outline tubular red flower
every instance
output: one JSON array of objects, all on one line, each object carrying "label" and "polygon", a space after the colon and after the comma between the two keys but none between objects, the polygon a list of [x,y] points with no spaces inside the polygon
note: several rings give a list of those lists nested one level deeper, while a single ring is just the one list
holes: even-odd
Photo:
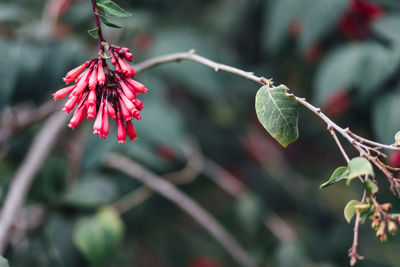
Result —
[{"label": "tubular red flower", "polygon": [[135,100],[135,95],[133,94],[131,90],[128,86],[120,77],[116,75],[117,79],[121,86],[123,92],[126,97],[131,101],[133,101],[134,98]]},{"label": "tubular red flower", "polygon": [[99,135],[102,134],[103,118],[103,106],[104,108],[103,101],[100,105],[98,113],[96,119],[94,123],[93,130],[94,128],[93,134]]},{"label": "tubular red flower", "polygon": [[126,130],[125,126],[122,121],[119,115],[117,118],[117,138],[119,143],[125,143],[126,141]]},{"label": "tubular red flower", "polygon": [[144,107],[143,103],[138,99],[136,97],[133,101],[133,103],[139,111],[143,109]]},{"label": "tubular red flower", "polygon": [[63,98],[70,93],[75,89],[76,85],[71,85],[73,86],[70,86],[60,89],[56,92],[52,94],[55,101],[56,100]]},{"label": "tubular red flower", "polygon": [[108,113],[107,105],[104,105],[103,121],[101,134],[100,137],[103,138],[107,138],[109,132],[109,128]]},{"label": "tubular red flower", "polygon": [[81,78],[77,84],[73,92],[72,90],[72,95],[79,95],[84,91],[88,84],[89,75],[91,74],[91,69],[88,69],[84,75]]},{"label": "tubular red flower", "polygon": [[63,111],[68,112],[66,113],[70,113],[70,112],[75,106],[78,100],[78,96],[71,96],[67,101],[63,109]]},{"label": "tubular red flower", "polygon": [[137,110],[134,104],[123,94],[122,95],[121,93],[120,98],[124,103],[131,115],[132,114],[133,116],[134,111],[138,111]]},{"label": "tubular red flower", "polygon": [[63,79],[66,84],[68,84],[76,79],[80,73],[90,64],[90,61],[86,61],[85,63],[79,66],[68,72],[64,78]]},{"label": "tubular red flower", "polygon": [[103,61],[104,60],[100,59],[98,65],[97,75],[98,83],[101,87],[102,86],[105,84],[106,79],[103,67]]},{"label": "tubular red flower", "polygon": [[136,130],[132,122],[131,121],[127,121],[126,124],[126,133],[128,137],[129,135],[130,140],[134,141],[134,140],[138,139],[137,138]]},{"label": "tubular red flower", "polygon": [[130,77],[134,77],[135,73],[134,69],[126,62],[123,59],[119,58],[118,57],[118,62],[121,68],[123,73],[127,76]]},{"label": "tubular red flower", "polygon": [[98,70],[97,64],[95,64],[93,68],[93,70],[90,76],[89,83],[89,89],[95,89],[97,85],[98,81],[97,68]]},{"label": "tubular red flower", "polygon": [[128,52],[126,52],[123,54],[123,58],[131,62],[132,61],[134,57],[132,53]]},{"label": "tubular red flower", "polygon": [[96,105],[96,92],[93,88],[92,90],[90,90],[87,102],[90,104],[88,105]]},{"label": "tubular red flower", "polygon": [[138,92],[145,94],[147,92],[147,88],[142,84],[132,79],[125,79],[125,81],[127,81],[132,88]]},{"label": "tubular red flower", "polygon": [[87,105],[83,104],[79,106],[78,107],[75,111],[71,120],[70,119],[70,123],[68,125],[70,128],[75,129],[76,126],[81,122],[82,122],[86,115],[87,107]]},{"label": "tubular red flower", "polygon": [[117,118],[116,117],[116,112],[114,108],[112,106],[107,100],[106,102],[108,113],[108,115],[113,119]]},{"label": "tubular red flower", "polygon": [[122,114],[122,117],[127,121],[132,120],[132,116],[131,113],[126,106],[123,100],[120,97],[119,102],[121,108],[120,109],[120,110]]},{"label": "tubular red flower", "polygon": [[96,114],[96,106],[94,105],[89,105],[87,113],[88,116],[86,117],[91,120],[95,118]]}]

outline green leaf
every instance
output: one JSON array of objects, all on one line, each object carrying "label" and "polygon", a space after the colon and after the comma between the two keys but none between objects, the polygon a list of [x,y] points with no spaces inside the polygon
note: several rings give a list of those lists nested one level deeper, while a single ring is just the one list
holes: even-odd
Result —
[{"label": "green leaf", "polygon": [[[300,37],[300,46],[302,50],[306,49],[315,42],[323,37],[336,27],[338,21],[342,16],[345,10],[349,4],[349,0],[314,0],[308,2],[305,14],[300,18],[304,25],[304,29]],[[303,1],[297,0],[299,2]]]},{"label": "green leaf", "polygon": [[21,48],[10,43],[0,40],[0,92],[1,96],[0,101],[0,112],[3,107],[9,104],[9,101],[12,95],[17,82],[17,78],[19,69],[18,62],[21,61],[22,63],[22,59],[18,58],[20,53]]},{"label": "green leaf", "polygon": [[114,199],[117,194],[117,189],[115,185],[111,180],[101,176],[96,176],[88,176],[81,179],[75,184],[72,187],[65,195],[63,199],[65,204],[76,207],[85,208],[93,208],[101,206],[110,203]]},{"label": "green leaf", "polygon": [[365,175],[369,175],[374,176],[374,173],[373,168],[371,164],[367,159],[359,157],[356,157],[351,160],[348,165],[348,169],[349,171],[347,181],[347,185],[349,185],[351,180],[359,176]]},{"label": "green leaf", "polygon": [[347,91],[353,88],[357,89],[359,94],[368,95],[387,79],[396,69],[399,64],[400,53],[400,49],[395,47],[391,48],[386,47],[376,42],[365,42],[361,43],[354,43],[343,46],[327,56],[319,68],[316,77],[314,85],[315,102],[320,105],[324,104],[330,95],[338,91]]},{"label": "green leaf", "polygon": [[271,136],[277,140],[283,147],[287,147],[291,143],[298,139],[299,134],[298,131],[298,108],[297,103],[294,98],[286,95],[288,89],[282,85],[270,89],[266,86],[261,87],[257,93],[256,97],[255,106],[258,119]]},{"label": "green leaf", "polygon": [[269,14],[268,15],[268,19],[265,20],[266,24],[263,28],[266,31],[263,33],[265,45],[268,49],[274,52],[280,48],[283,42],[287,38],[289,30],[290,25],[298,14],[298,10],[301,9],[304,4],[303,1],[295,0],[277,0],[275,1],[269,1],[273,4],[269,5],[265,5],[267,9],[265,13]]},{"label": "green leaf", "polygon": [[120,6],[113,2],[109,0],[96,0],[97,5],[100,11],[105,15],[111,17],[127,17],[132,15],[132,14],[126,11],[120,7]]},{"label": "green leaf", "polygon": [[95,39],[98,39],[98,29],[96,26],[95,28],[88,30],[88,34]]},{"label": "green leaf", "polygon": [[373,194],[373,195],[377,193],[379,189],[377,185],[372,181],[369,179],[367,179],[364,184],[365,189],[371,194]]},{"label": "green leaf", "polygon": [[262,200],[256,195],[251,193],[247,193],[240,196],[237,201],[235,205],[235,211],[239,220],[240,220],[240,225],[249,233],[255,233],[260,225],[263,213]]},{"label": "green leaf", "polygon": [[396,15],[387,15],[380,19],[376,22],[373,25],[373,29],[376,34],[389,40],[389,41],[396,42],[400,42],[400,16]]},{"label": "green leaf", "polygon": [[9,267],[9,264],[7,259],[1,256],[0,257],[0,267]]},{"label": "green leaf", "polygon": [[346,90],[350,90],[353,85],[358,81],[360,68],[365,54],[363,48],[358,44],[350,44],[342,47],[327,55],[318,70],[314,86],[314,94],[315,102],[320,105],[324,104],[330,95],[338,91]]},{"label": "green leaf", "polygon": [[122,27],[113,23],[112,23],[106,19],[103,15],[99,14],[97,15],[99,16],[101,21],[106,25],[113,28],[122,28]]},{"label": "green leaf", "polygon": [[400,146],[400,131],[398,131],[395,135],[394,137],[395,141],[393,145],[396,146]]},{"label": "green leaf", "polygon": [[352,218],[356,212],[356,210],[357,210],[355,206],[360,202],[356,200],[350,200],[345,207],[344,211],[344,215],[347,222],[350,223],[350,222]]},{"label": "green leaf", "polygon": [[96,216],[79,219],[75,227],[73,237],[74,243],[78,249],[93,266],[97,266],[104,265],[105,261],[112,257],[118,244],[121,240],[123,235],[124,227],[118,213],[113,208],[105,208],[97,213]]},{"label": "green leaf", "polygon": [[363,175],[369,175],[374,176],[373,168],[371,164],[367,159],[359,157],[355,158],[354,158],[349,162],[348,167],[349,172],[348,172],[346,185],[350,185],[351,180]]},{"label": "green leaf", "polygon": [[333,173],[331,177],[327,182],[323,183],[320,187],[320,189],[327,187],[342,180],[343,180],[347,179],[348,175],[348,168],[343,166],[338,168],[333,172]]}]

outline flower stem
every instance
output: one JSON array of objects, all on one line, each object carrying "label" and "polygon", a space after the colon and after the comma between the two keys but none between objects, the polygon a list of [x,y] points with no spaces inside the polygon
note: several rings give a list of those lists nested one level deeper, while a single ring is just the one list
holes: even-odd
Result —
[{"label": "flower stem", "polygon": [[105,52],[104,51],[104,49],[103,42],[106,42],[103,36],[101,27],[100,20],[98,14],[100,14],[98,7],[97,8],[96,0],[92,0],[92,3],[94,14],[96,26],[98,30],[99,44],[99,48],[101,53]]}]

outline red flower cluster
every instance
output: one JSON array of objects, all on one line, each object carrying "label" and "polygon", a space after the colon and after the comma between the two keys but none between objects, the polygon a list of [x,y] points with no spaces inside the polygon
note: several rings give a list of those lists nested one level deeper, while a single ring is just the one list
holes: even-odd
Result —
[{"label": "red flower cluster", "polygon": [[381,17],[384,13],[380,5],[376,3],[365,0],[353,0],[350,8],[346,14],[342,18],[339,25],[341,32],[347,37],[353,39],[362,39],[367,37],[370,33],[371,29],[371,25],[373,21]]},{"label": "red flower cluster", "polygon": [[114,70],[109,68],[105,59],[101,57],[90,60],[70,71],[66,75],[63,80],[67,84],[74,81],[75,84],[59,90],[53,94],[55,100],[63,98],[69,94],[69,96],[63,110],[68,113],[77,106],[68,126],[73,129],[87,117],[87,119],[95,119],[93,128],[96,135],[100,135],[101,138],[107,138],[109,131],[109,117],[116,119],[117,131],[117,136],[119,143],[125,143],[127,135],[132,140],[136,140],[136,131],[132,123],[133,118],[140,120],[141,116],[139,111],[143,109],[143,103],[136,97],[140,93],[146,93],[147,90],[144,85],[132,79],[135,74],[134,69],[125,61],[132,61],[133,56],[129,49],[117,46],[110,46],[109,51]]}]

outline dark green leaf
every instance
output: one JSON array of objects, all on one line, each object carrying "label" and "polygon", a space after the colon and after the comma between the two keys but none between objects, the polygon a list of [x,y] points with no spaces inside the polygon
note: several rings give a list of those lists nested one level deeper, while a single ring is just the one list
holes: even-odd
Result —
[{"label": "dark green leaf", "polygon": [[347,222],[350,223],[350,222],[356,211],[357,210],[355,206],[360,202],[356,200],[350,200],[345,207],[344,211],[344,215]]},{"label": "dark green leaf", "polygon": [[365,189],[371,194],[373,194],[373,195],[377,193],[379,189],[377,185],[372,181],[369,179],[367,179],[364,184]]},{"label": "dark green leaf", "polygon": [[327,187],[342,180],[348,179],[347,178],[348,172],[348,168],[343,166],[338,168],[337,168],[333,173],[331,177],[327,182],[323,183],[320,187],[320,189]]},{"label": "dark green leaf", "polygon": [[97,27],[89,30],[88,29],[88,34],[95,39],[98,39],[98,29]]},{"label": "dark green leaf", "polygon": [[235,207],[237,215],[244,229],[250,233],[256,232],[257,228],[260,224],[263,215],[262,208],[262,202],[260,198],[256,195],[251,193],[247,193],[240,196],[237,201]]},{"label": "dark green leaf", "polygon": [[98,207],[102,205],[107,204],[113,200],[117,193],[117,189],[113,182],[108,179],[104,177],[98,176],[90,176],[82,179],[77,182],[66,194],[64,198],[64,203],[68,205],[85,208],[89,208]]},{"label": "dark green leaf", "polygon": [[261,123],[271,136],[275,138],[283,147],[287,147],[291,143],[298,139],[298,108],[297,103],[294,98],[286,95],[288,89],[283,85],[269,89],[266,85],[259,89],[256,96],[255,106],[258,118]]},{"label": "dark green leaf", "polygon": [[9,264],[7,259],[1,256],[0,257],[0,267],[9,267]]},{"label": "dark green leaf", "polygon": [[80,219],[75,227],[73,237],[74,243],[78,249],[92,265],[96,266],[103,265],[114,253],[117,246],[122,238],[124,227],[122,222],[117,212],[111,208],[107,208],[98,212],[96,216]]},{"label": "dark green leaf", "polygon": [[8,43],[0,40],[0,91],[1,95],[0,102],[0,111],[6,105],[7,105],[17,81],[18,69],[19,69],[18,62],[17,58],[19,53],[19,47],[12,46]]},{"label": "dark green leaf", "polygon": [[113,28],[123,28],[120,26],[110,22],[103,16],[99,14],[97,15],[99,16],[101,21],[106,25]]},{"label": "dark green leaf", "polygon": [[350,90],[352,86],[358,82],[360,69],[365,55],[364,50],[359,44],[352,44],[340,48],[332,53],[326,56],[316,75],[314,94],[315,102],[320,105],[324,104],[329,96],[338,91],[346,90]]},{"label": "dark green leaf", "polygon": [[351,159],[351,160],[348,165],[348,170],[349,170],[348,174],[347,183],[349,185],[351,180],[359,176],[367,175],[374,176],[374,173],[373,168],[371,164],[367,159],[359,157],[358,157]]},{"label": "dark green leaf", "polygon": [[[314,0],[307,3],[306,13],[302,16],[301,20],[303,24],[304,29],[300,37],[300,46],[303,50],[309,48],[309,46],[323,37],[333,29],[336,27],[338,21],[341,17],[345,10],[349,5],[350,2],[347,0]],[[299,2],[303,2],[298,0],[297,0]]]},{"label": "dark green leaf", "polygon": [[377,21],[377,22],[373,24],[373,28],[374,32],[380,36],[385,38],[393,42],[400,42],[400,16],[392,15],[387,15],[389,16],[385,16]]},{"label": "dark green leaf", "polygon": [[269,50],[276,51],[282,44],[288,35],[290,25],[298,14],[298,10],[301,9],[304,4],[302,1],[296,0],[278,0],[276,1],[271,1],[272,5],[266,5],[267,9],[267,13],[269,13],[268,19],[266,21],[266,25],[264,26],[265,32],[262,34],[265,38],[265,42],[266,46]]},{"label": "dark green leaf", "polygon": [[120,6],[113,2],[109,0],[96,0],[97,5],[100,11],[105,15],[111,17],[127,17],[132,15],[132,14],[126,11],[120,7]]}]

